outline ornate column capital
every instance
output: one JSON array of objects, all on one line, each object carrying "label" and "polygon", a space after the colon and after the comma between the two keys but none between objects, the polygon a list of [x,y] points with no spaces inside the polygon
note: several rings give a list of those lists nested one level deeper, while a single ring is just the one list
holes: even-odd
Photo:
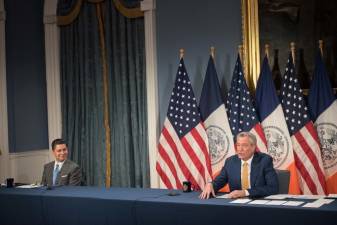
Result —
[{"label": "ornate column capital", "polygon": [[155,8],[155,0],[143,0],[141,3],[141,11],[144,11],[155,10],[156,6]]}]

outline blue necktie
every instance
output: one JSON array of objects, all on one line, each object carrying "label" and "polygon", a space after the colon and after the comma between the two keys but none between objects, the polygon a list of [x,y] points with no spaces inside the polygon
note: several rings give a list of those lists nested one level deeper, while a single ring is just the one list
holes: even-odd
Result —
[{"label": "blue necktie", "polygon": [[53,172],[53,187],[55,185],[57,176],[59,172],[59,166],[57,163],[56,166]]}]

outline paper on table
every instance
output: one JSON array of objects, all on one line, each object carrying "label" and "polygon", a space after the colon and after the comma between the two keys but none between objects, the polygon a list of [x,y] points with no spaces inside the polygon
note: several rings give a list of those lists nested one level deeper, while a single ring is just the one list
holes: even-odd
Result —
[{"label": "paper on table", "polygon": [[266,205],[281,205],[287,202],[288,201],[276,200],[272,200],[268,202],[267,201]]},{"label": "paper on table", "polygon": [[302,206],[305,207],[314,208],[318,208],[325,204],[328,204],[334,201],[334,199],[319,199],[315,201],[314,202],[308,203]]},{"label": "paper on table", "polygon": [[278,200],[287,198],[291,198],[292,196],[293,195],[283,194],[277,194],[275,195],[271,195],[264,198],[267,199],[273,199]]},{"label": "paper on table", "polygon": [[292,198],[297,199],[322,199],[326,197],[325,195],[293,195]]},{"label": "paper on table", "polygon": [[249,204],[256,204],[263,205],[267,203],[268,202],[270,201],[268,200],[255,200],[248,203]]},{"label": "paper on table", "polygon": [[316,201],[324,202],[324,204],[328,204],[334,201],[334,199],[320,199]]},{"label": "paper on table", "polygon": [[244,198],[240,199],[240,198],[233,201],[229,202],[230,203],[235,203],[242,204],[247,203],[251,201],[252,200]]},{"label": "paper on table", "polygon": [[226,199],[229,198],[229,194],[224,194],[222,195],[217,195],[216,198],[222,198]]},{"label": "paper on table", "polygon": [[289,206],[298,206],[304,203],[303,201],[288,201],[286,202],[282,205]]},{"label": "paper on table", "polygon": [[308,203],[302,206],[302,207],[313,208],[318,208],[322,206],[323,204],[324,206],[324,203],[318,202],[319,203],[315,202],[311,202],[313,203]]},{"label": "paper on table", "polygon": [[43,185],[30,184],[28,185],[15,186],[17,187],[15,188],[29,188],[27,189],[32,188],[37,188],[42,186]]}]

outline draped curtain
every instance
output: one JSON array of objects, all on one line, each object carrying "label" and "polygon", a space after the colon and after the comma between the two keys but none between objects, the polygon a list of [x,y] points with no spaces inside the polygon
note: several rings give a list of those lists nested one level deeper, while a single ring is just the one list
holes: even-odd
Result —
[{"label": "draped curtain", "polygon": [[[61,62],[62,128],[62,135],[68,142],[70,153],[70,158],[80,165],[84,173],[86,185],[97,185],[133,187],[149,187],[149,171],[147,137],[145,57],[144,22],[143,17],[130,19],[118,12],[112,0],[87,2],[80,0],[72,1],[58,1],[58,14],[65,19],[64,15],[72,14],[72,19],[69,24],[60,26],[61,50],[60,48]],[[106,67],[108,92],[104,94],[104,69]],[[108,114],[106,118],[109,126],[104,126],[104,109],[108,109]],[[100,18],[104,23],[99,24]],[[106,105],[103,100],[107,99]]]},{"label": "draped curtain", "polygon": [[107,1],[105,26],[106,34],[106,38],[107,56],[109,64],[110,84],[110,99],[111,97],[110,112],[111,117],[110,124],[111,129],[112,161],[112,185],[117,186],[148,186],[149,182],[149,169],[147,141],[146,89],[145,68],[145,45],[144,22],[144,18],[133,19],[129,19],[121,15],[116,9],[111,1]]}]

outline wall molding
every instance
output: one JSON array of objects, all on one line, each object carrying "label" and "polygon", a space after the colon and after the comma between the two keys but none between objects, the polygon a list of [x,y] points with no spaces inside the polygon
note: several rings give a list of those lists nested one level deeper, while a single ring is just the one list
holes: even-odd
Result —
[{"label": "wall molding", "polygon": [[[57,10],[57,0],[46,0],[44,7],[44,16],[45,38],[46,79],[47,81],[47,96],[48,118],[48,122],[49,144],[56,138],[60,138],[62,134],[62,126],[61,103],[60,76],[59,34],[59,28],[57,25],[56,8]],[[55,160],[54,159],[50,150],[49,159],[50,161]]]},{"label": "wall molding", "polygon": [[31,151],[16,153],[12,153],[9,155],[9,159],[12,160],[14,160],[18,158],[22,158],[35,157],[40,156],[49,157],[49,154],[48,149],[43,149],[41,150]]},{"label": "wall molding", "polygon": [[[50,161],[55,160],[50,150],[40,150],[18,153],[9,153],[8,136],[8,118],[7,107],[6,66],[5,25],[6,13],[4,9],[4,0],[0,0],[0,85],[0,122],[0,148],[1,152],[0,157],[0,181],[3,181],[7,177],[13,177],[16,179],[23,179],[26,181],[30,181],[38,179],[44,163]],[[49,144],[52,140],[61,136],[62,123],[61,118],[60,80],[59,57],[59,29],[56,23],[56,12],[57,0],[45,0],[44,5],[44,15],[45,37],[46,69],[47,91],[48,122]]]},{"label": "wall molding", "polygon": [[55,15],[44,15],[44,19],[43,20],[44,24],[56,24],[57,22],[57,16]]},{"label": "wall molding", "polygon": [[5,11],[0,11],[0,21],[2,21],[6,20],[6,15]]},{"label": "wall molding", "polygon": [[9,176],[10,171],[9,166],[9,155],[8,132],[8,122],[7,103],[6,68],[6,60],[5,55],[6,51],[5,38],[5,20],[4,1],[0,0],[0,50],[1,48],[0,55],[0,122],[1,120],[0,127],[0,148],[1,152],[0,159],[0,181],[2,182],[5,178]]},{"label": "wall molding", "polygon": [[158,93],[157,69],[156,38],[155,4],[155,0],[145,0],[141,2],[141,10],[144,11],[145,40],[146,58],[146,73],[147,95],[147,103],[148,137],[149,160],[150,166],[150,186],[153,188],[159,188],[159,177],[156,171],[157,142],[159,137],[159,131],[158,127],[159,121]]},{"label": "wall molding", "polygon": [[38,151],[33,151],[18,153],[11,153],[9,156],[10,177],[13,177],[16,182],[23,183],[40,183],[42,178],[43,165],[49,162],[49,150],[36,150]]}]

